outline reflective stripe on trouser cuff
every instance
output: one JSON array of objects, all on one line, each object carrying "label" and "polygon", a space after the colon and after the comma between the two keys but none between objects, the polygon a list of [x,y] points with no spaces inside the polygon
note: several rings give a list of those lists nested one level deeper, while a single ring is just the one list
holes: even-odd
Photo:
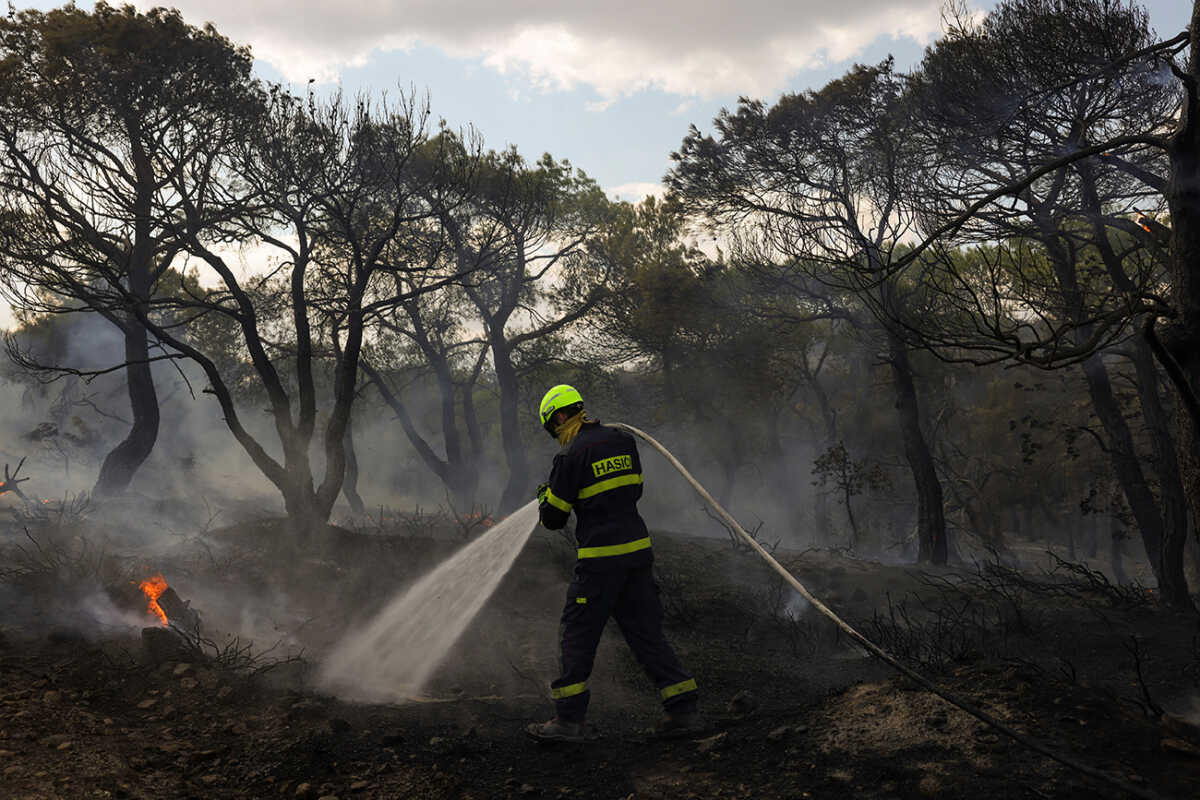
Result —
[{"label": "reflective stripe on trouser cuff", "polygon": [[629,485],[643,484],[643,477],[640,473],[611,478],[586,487],[579,490],[577,500],[585,499],[609,490]]},{"label": "reflective stripe on trouser cuff", "polygon": [[663,700],[667,700],[678,695],[688,692],[697,690],[697,684],[695,680],[691,678],[684,681],[665,687],[659,691]]},{"label": "reflective stripe on trouser cuff", "polygon": [[546,502],[564,512],[569,513],[572,509],[572,504],[558,497],[551,491],[547,489],[545,497]]},{"label": "reflective stripe on trouser cuff", "polygon": [[581,548],[578,549],[577,554],[580,559],[616,556],[651,548],[651,541],[649,537],[625,543],[613,545]]},{"label": "reflective stripe on trouser cuff", "polygon": [[551,689],[551,697],[556,700],[563,699],[577,695],[587,691],[587,685],[585,681]]}]

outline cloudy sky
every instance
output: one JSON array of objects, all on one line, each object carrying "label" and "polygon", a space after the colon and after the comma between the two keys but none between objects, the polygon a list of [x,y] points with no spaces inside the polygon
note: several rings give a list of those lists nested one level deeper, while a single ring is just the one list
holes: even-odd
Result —
[{"label": "cloudy sky", "polygon": [[[903,68],[914,64],[940,28],[940,0],[386,0],[179,0],[174,3],[192,25],[210,22],[231,39],[251,45],[262,77],[291,82],[300,90],[311,78],[323,89],[341,84],[349,92],[417,89],[430,92],[434,113],[457,127],[473,123],[491,148],[514,144],[531,158],[548,151],[581,167],[614,194],[632,200],[656,186],[690,123],[706,130],[718,109],[735,104],[740,94],[773,100],[780,92],[818,87],[856,62],[874,63],[892,53]],[[1186,27],[1192,0],[1147,0],[1153,26],[1166,38]],[[972,8],[988,8],[989,0],[967,0]],[[62,3],[16,3],[46,9]],[[133,0],[138,8],[165,4]]]}]

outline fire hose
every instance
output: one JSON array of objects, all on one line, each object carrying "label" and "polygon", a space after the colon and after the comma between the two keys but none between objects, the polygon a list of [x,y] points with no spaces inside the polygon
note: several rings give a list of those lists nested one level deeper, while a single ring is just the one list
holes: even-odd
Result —
[{"label": "fire hose", "polygon": [[1052,749],[1033,738],[1010,727],[972,703],[941,687],[925,676],[903,663],[858,631],[817,598],[736,521],[662,444],[645,432],[624,423],[612,423],[613,427],[622,429],[644,440],[662,455],[686,480],[729,528],[736,534],[794,589],[857,644],[925,689],[1023,746],[1093,779],[1114,786],[1131,795],[1149,800],[1164,800],[1162,796],[1146,788],[1138,786],[1109,772],[1081,763]]}]

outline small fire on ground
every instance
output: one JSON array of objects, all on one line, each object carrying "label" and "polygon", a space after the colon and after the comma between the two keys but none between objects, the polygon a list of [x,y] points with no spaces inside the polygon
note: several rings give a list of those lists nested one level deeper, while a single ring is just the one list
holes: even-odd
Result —
[{"label": "small fire on ground", "polygon": [[168,617],[158,602],[158,598],[167,590],[168,585],[162,574],[160,573],[152,577],[138,582],[139,588],[147,599],[147,610],[157,618],[164,627],[168,625]]}]

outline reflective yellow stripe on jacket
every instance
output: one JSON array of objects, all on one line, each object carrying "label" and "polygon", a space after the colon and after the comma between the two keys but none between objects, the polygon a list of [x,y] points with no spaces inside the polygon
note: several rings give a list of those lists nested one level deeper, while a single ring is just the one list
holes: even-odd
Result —
[{"label": "reflective yellow stripe on jacket", "polygon": [[579,559],[606,557],[622,555],[650,548],[652,543],[649,537],[614,545],[579,548],[577,553]]},{"label": "reflective yellow stripe on jacket", "polygon": [[572,509],[572,504],[558,497],[551,491],[547,489],[545,497],[546,502],[564,512],[569,513]]},{"label": "reflective yellow stripe on jacket", "polygon": [[630,485],[643,484],[643,477],[641,474],[632,474],[612,478],[596,483],[581,489],[578,493],[578,499],[580,500],[588,498],[609,490]]}]

